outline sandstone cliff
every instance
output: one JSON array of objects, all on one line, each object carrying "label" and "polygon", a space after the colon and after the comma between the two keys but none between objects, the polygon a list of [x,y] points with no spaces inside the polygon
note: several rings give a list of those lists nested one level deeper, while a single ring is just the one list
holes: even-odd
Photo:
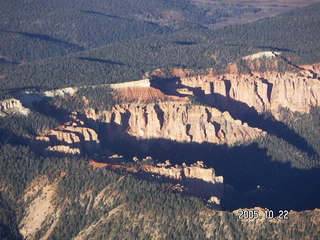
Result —
[{"label": "sandstone cliff", "polygon": [[101,150],[100,141],[98,138],[98,134],[92,129],[84,126],[78,126],[76,121],[72,121],[60,126],[53,130],[44,131],[40,136],[38,136],[34,139],[33,146],[38,149],[42,149],[47,155],[68,155],[91,154],[97,153]]},{"label": "sandstone cliff", "polygon": [[159,166],[143,165],[141,166],[141,170],[147,172],[170,178],[170,179],[181,180],[202,180],[202,181],[214,184],[215,183],[223,183],[223,177],[221,176],[216,176],[213,168],[206,168],[203,163],[204,162],[198,161],[197,163],[190,165],[192,166],[187,166],[184,164],[181,166],[173,166],[169,165],[163,166],[160,164]]},{"label": "sandstone cliff", "polygon": [[213,168],[207,168],[202,161],[198,161],[198,162],[188,166],[184,163],[180,166],[178,165],[172,166],[168,159],[165,163],[159,163],[155,166],[149,165],[141,165],[137,168],[131,167],[126,167],[125,165],[105,163],[90,161],[89,163],[94,169],[99,168],[107,168],[116,171],[121,171],[121,172],[137,174],[143,178],[150,177],[162,178],[162,177],[170,179],[170,182],[177,184],[169,188],[171,190],[176,190],[180,192],[182,191],[201,196],[210,198],[212,196],[215,200],[215,207],[219,206],[218,202],[220,202],[219,198],[223,196],[225,189],[231,189],[231,186],[225,185],[223,180],[223,176],[216,176]]},{"label": "sandstone cliff", "polygon": [[225,189],[230,188],[230,186],[223,184],[223,176],[216,176],[213,168],[206,168],[203,162],[199,161],[198,162],[187,167],[185,163],[181,166],[172,166],[169,164],[158,164],[158,166],[145,165],[141,165],[140,170],[143,173],[148,173],[155,177],[165,177],[173,180],[177,182],[182,185],[186,192],[200,196],[210,198],[214,197],[216,201],[212,206],[219,209],[220,198],[224,196]]},{"label": "sandstone cliff", "polygon": [[[247,73],[239,73],[239,67],[235,64],[230,64],[227,70],[223,73],[215,73],[209,69],[207,74],[188,77],[183,74],[176,83],[176,89],[186,88],[189,96],[191,91],[193,95],[200,97],[202,101],[214,107],[222,106],[227,109],[233,106],[241,108],[242,105],[249,108],[253,108],[260,113],[269,111],[277,117],[281,107],[290,109],[292,111],[297,111],[303,113],[308,113],[311,107],[320,105],[320,82],[319,75],[320,73],[319,64],[307,65],[299,67],[286,63],[289,70],[280,72],[277,70],[282,59],[275,58],[272,54],[267,52],[263,54],[272,59],[264,60],[257,59],[257,55],[252,55],[246,58],[245,66],[249,72]],[[262,72],[256,70],[260,68],[266,69]]]},{"label": "sandstone cliff", "polygon": [[[166,139],[181,142],[211,143],[233,145],[239,142],[246,142],[251,141],[267,133],[253,126],[251,122],[247,124],[241,115],[253,110],[257,113],[269,112],[279,119],[279,109],[283,107],[295,111],[306,113],[314,106],[319,106],[320,95],[319,64],[304,66],[295,66],[289,63],[290,71],[279,72],[275,70],[285,60],[278,56],[281,53],[263,52],[242,59],[250,72],[239,74],[239,65],[231,64],[222,74],[209,69],[206,74],[180,69],[163,70],[159,69],[152,73],[153,78],[127,83],[115,84],[111,86],[125,102],[114,106],[111,110],[99,111],[92,109],[86,109],[86,115],[80,125],[71,126],[74,123],[43,133],[38,139],[48,152],[65,152],[69,154],[89,153],[91,154],[99,150],[100,144],[97,133],[98,127],[89,128],[84,122],[88,120],[101,121],[107,126],[106,136],[99,137],[116,137],[128,135],[141,139]],[[191,104],[189,97],[196,96],[204,105]],[[264,67],[267,69],[262,72],[257,72],[256,69]],[[162,78],[168,74],[175,77]]]},{"label": "sandstone cliff", "polygon": [[23,106],[21,102],[17,99],[11,98],[12,99],[8,99],[1,101],[0,102],[0,117],[2,117],[11,114],[16,114],[29,115],[27,114],[31,111]]},{"label": "sandstone cliff", "polygon": [[185,97],[180,97],[176,96],[168,95],[162,92],[158,89],[151,87],[120,87],[122,88],[117,88],[116,90],[119,96],[122,100],[129,101],[142,102],[163,101],[175,101],[186,102],[188,99]]},{"label": "sandstone cliff", "polygon": [[[269,112],[279,119],[279,109],[284,108],[303,113],[308,113],[312,106],[319,106],[320,95],[319,64],[298,67],[291,64],[288,59],[283,59],[278,52],[263,52],[243,58],[244,63],[249,72],[240,74],[238,64],[232,64],[222,73],[215,72],[210,68],[205,75],[185,69],[171,69],[167,70],[157,69],[152,74],[153,78],[146,84],[147,80],[137,81],[137,84],[118,84],[115,88],[123,99],[131,100],[131,103],[118,104],[110,111],[103,111],[97,112],[92,109],[87,110],[87,118],[102,119],[108,126],[109,132],[124,133],[142,139],[162,138],[182,142],[195,142],[199,143],[206,142],[232,145],[237,142],[251,141],[266,133],[259,129],[251,127],[245,122],[240,121],[242,114],[253,111],[257,113]],[[196,96],[205,106],[189,104],[188,96]],[[285,62],[289,70],[278,72],[277,69]],[[257,72],[262,68],[266,70],[262,72]]]},{"label": "sandstone cliff", "polygon": [[148,139],[159,138],[168,139],[181,142],[196,142],[198,143],[207,142],[219,144],[227,144],[231,145],[239,141],[251,141],[265,133],[259,129],[250,127],[246,124],[232,118],[228,112],[221,112],[214,108],[209,107],[176,102],[162,102],[158,103],[140,104],[142,103],[132,103],[117,105],[110,111],[105,111],[97,112],[91,109],[87,111],[87,118],[101,119],[108,124],[108,131],[120,133],[125,132],[140,139]]},{"label": "sandstone cliff", "polygon": [[[155,77],[151,82],[151,86],[156,85],[170,85],[171,93],[183,97],[193,95],[199,97],[203,103],[207,104],[213,107],[222,107],[227,110],[233,107],[243,111],[247,108],[253,108],[260,113],[268,111],[272,113],[275,117],[279,117],[279,108],[285,108],[307,114],[312,106],[319,106],[320,94],[320,70],[319,63],[309,65],[297,66],[291,63],[290,59],[281,56],[280,52],[260,52],[243,58],[237,62],[229,64],[226,69],[217,71],[209,68],[206,73],[202,73],[188,69],[157,69],[151,75]],[[172,77],[177,80],[171,81]],[[157,80],[162,77],[161,81]]]}]

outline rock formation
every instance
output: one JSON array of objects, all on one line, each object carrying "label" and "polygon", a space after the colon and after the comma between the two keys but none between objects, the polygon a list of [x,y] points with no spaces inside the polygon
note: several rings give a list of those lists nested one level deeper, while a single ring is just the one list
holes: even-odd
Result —
[{"label": "rock formation", "polygon": [[141,165],[141,170],[147,172],[154,174],[157,174],[161,176],[167,177],[171,179],[178,180],[182,180],[186,181],[191,180],[201,180],[205,182],[214,184],[215,183],[223,183],[223,177],[221,176],[215,176],[215,172],[213,168],[206,168],[203,163],[202,161],[198,161],[198,162],[189,166],[175,166],[167,165],[163,166],[159,165],[157,166],[145,165]]},{"label": "rock formation", "polygon": [[223,196],[225,189],[231,188],[229,185],[225,185],[222,176],[216,176],[213,168],[207,168],[202,161],[198,161],[198,162],[189,166],[185,164],[173,166],[169,163],[169,159],[164,163],[160,163],[155,166],[151,165],[141,165],[138,169],[131,167],[127,167],[123,165],[117,164],[104,163],[92,161],[88,162],[94,169],[99,168],[107,168],[116,171],[123,171],[129,173],[138,174],[139,172],[140,177],[144,178],[148,176],[155,177],[158,179],[165,178],[169,179],[172,183],[177,184],[170,188],[171,190],[186,191],[193,194],[199,195],[205,197],[210,197],[215,196],[217,200],[216,203],[219,202],[219,198]]},{"label": "rock formation", "polygon": [[120,164],[114,165],[116,164],[103,163],[92,161],[90,161],[89,164],[90,165],[94,168],[92,169],[103,168],[107,168],[116,171],[118,170],[133,173],[138,173],[138,170],[132,167],[127,167],[123,165],[118,165]]},{"label": "rock formation", "polygon": [[76,122],[72,121],[60,126],[53,130],[44,131],[41,135],[36,137],[33,145],[38,149],[43,149],[46,154],[51,155],[68,155],[91,154],[98,153],[101,151],[100,140],[98,139],[98,135],[93,129],[86,127],[82,126],[78,126]]},{"label": "rock formation", "polygon": [[181,168],[177,168],[173,166],[169,167],[170,168],[151,166],[153,165],[142,165],[141,168],[142,171],[150,173],[159,175],[160,176],[167,177],[171,179],[180,180],[182,180],[183,176],[183,169]]},{"label": "rock formation", "polygon": [[29,115],[27,114],[31,111],[23,106],[21,102],[17,99],[11,98],[9,99],[8,99],[0,101],[0,117],[2,117],[11,114],[16,114]]},{"label": "rock formation", "polygon": [[250,107],[254,107],[259,113],[269,111],[276,115],[277,115],[280,107],[288,108],[292,111],[296,111],[304,113],[308,113],[312,106],[319,106],[320,94],[320,81],[318,78],[314,78],[313,75],[299,72],[297,73],[288,72],[284,73],[279,73],[269,72],[250,75],[239,75],[227,74],[213,78],[205,76],[200,77],[182,78],[181,81],[181,85],[202,91],[203,95],[208,97],[212,96],[211,101],[209,99],[208,103],[212,105],[227,103],[229,99],[235,100],[234,104],[243,103]]},{"label": "rock formation", "polygon": [[[123,98],[129,98],[131,102],[117,105],[110,111],[97,112],[92,110],[87,110],[87,117],[95,119],[103,119],[109,126],[109,132],[127,133],[140,139],[150,139],[157,138],[168,139],[181,142],[194,142],[201,143],[206,142],[232,145],[238,142],[251,141],[264,134],[262,130],[248,126],[248,124],[237,119],[243,114],[254,111],[256,115],[265,112],[269,112],[279,119],[279,108],[285,108],[307,114],[313,106],[319,106],[320,94],[320,82],[319,78],[320,68],[317,64],[299,67],[291,64],[288,59],[283,59],[278,52],[263,52],[243,58],[244,65],[248,72],[240,74],[240,70],[238,64],[231,64],[221,73],[215,72],[210,68],[206,74],[198,75],[190,70],[177,69],[165,70],[157,69],[150,75],[154,76],[150,81],[146,80],[137,81],[130,84],[118,84],[115,88]],[[207,106],[191,104],[187,97],[194,96]],[[283,64],[290,70],[280,72],[276,70]],[[170,78],[162,78],[169,75],[173,76]],[[260,72],[256,69],[266,69]]]},{"label": "rock formation", "polygon": [[[165,177],[173,180],[181,184],[186,188],[188,192],[195,194],[199,196],[208,197],[216,196],[216,199],[218,199],[222,197],[225,191],[225,187],[222,176],[216,176],[213,168],[206,168],[201,160],[196,163],[186,167],[185,163],[181,166],[173,166],[166,164],[156,166],[146,165],[141,165],[140,170],[143,173],[148,173],[152,176],[159,177]],[[216,203],[221,201],[217,200]]]},{"label": "rock formation", "polygon": [[188,99],[185,97],[181,97],[169,95],[165,94],[158,89],[151,87],[129,87],[125,88],[121,88],[117,89],[116,90],[120,98],[126,101],[142,102],[145,103],[155,101],[175,101],[186,102]]},{"label": "rock formation", "polygon": [[[86,109],[86,113],[82,123],[73,123],[44,133],[36,139],[49,151],[66,152],[70,154],[87,153],[93,153],[100,149],[100,142],[96,133],[99,129],[92,126],[95,130],[88,128],[84,122],[89,121],[101,121],[106,127],[107,137],[133,136],[138,139],[164,139],[181,142],[186,142],[224,144],[231,146],[240,142],[250,142],[266,133],[251,122],[248,124],[242,115],[252,111],[257,115],[264,112],[269,112],[278,119],[280,118],[279,109],[285,108],[307,114],[313,106],[319,106],[320,102],[320,64],[295,66],[287,59],[282,58],[278,52],[264,52],[248,56],[241,60],[248,72],[240,74],[240,68],[239,63],[230,64],[224,71],[219,72],[209,69],[206,74],[189,70],[178,69],[164,70],[158,69],[151,74],[152,78],[127,83],[111,84],[112,88],[119,93],[124,102],[115,106],[110,110],[98,111],[94,109]],[[276,70],[285,63],[288,69],[281,72]],[[189,98],[196,97],[201,105],[192,103]],[[173,76],[170,78],[162,78],[169,75]],[[256,69],[265,69],[262,72]],[[70,148],[62,148],[63,145]]]},{"label": "rock formation", "polygon": [[[279,114],[279,108],[287,108],[293,111],[304,113],[308,113],[311,107],[320,105],[320,80],[319,76],[320,72],[319,64],[307,65],[299,67],[286,62],[288,70],[279,72],[278,69],[281,62],[286,61],[275,57],[278,53],[274,53],[264,52],[262,55],[268,60],[263,60],[259,59],[260,54],[255,54],[247,57],[244,66],[249,73],[241,73],[237,64],[230,64],[224,73],[213,73],[212,70],[208,70],[208,74],[189,77],[180,77],[176,87],[178,89],[186,89],[189,91],[186,95],[190,95],[190,91],[193,91],[193,95],[200,97],[206,103],[214,107],[222,106],[226,109],[234,106],[238,107],[243,105],[249,108],[253,108],[260,113],[268,111],[277,117]],[[264,69],[265,71],[259,71],[256,69]]]},{"label": "rock formation", "polygon": [[246,124],[232,118],[228,112],[222,112],[214,108],[171,101],[169,102],[151,103],[147,104],[133,103],[117,105],[110,111],[105,111],[97,112],[90,110],[87,111],[87,117],[95,119],[104,119],[104,122],[108,124],[109,132],[116,132],[118,133],[125,132],[140,139],[148,139],[159,138],[168,139],[181,142],[196,142],[198,143],[207,142],[219,144],[227,144],[231,145],[239,141],[251,141],[265,133],[259,129],[250,127]]}]

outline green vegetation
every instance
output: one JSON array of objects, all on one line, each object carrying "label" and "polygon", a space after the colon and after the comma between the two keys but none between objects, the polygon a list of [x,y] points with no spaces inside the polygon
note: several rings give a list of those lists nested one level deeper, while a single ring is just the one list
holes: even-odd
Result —
[{"label": "green vegetation", "polygon": [[[68,174],[60,180],[54,204],[63,211],[50,239],[70,239],[93,224],[97,224],[94,231],[89,232],[87,239],[126,239],[131,238],[148,239],[158,233],[163,233],[162,239],[205,239],[209,231],[213,236],[207,239],[218,238],[237,239],[247,236],[264,239],[274,235],[286,239],[299,239],[319,234],[319,225],[313,221],[312,212],[299,213],[288,221],[273,222],[267,221],[257,228],[238,219],[236,214],[211,210],[198,198],[168,192],[169,183],[149,182],[127,174],[119,174],[106,169],[93,170],[88,164],[88,159],[42,157],[36,154],[28,147],[22,145],[17,141],[11,141],[11,135],[21,137],[32,136],[40,130],[54,127],[57,122],[39,113],[34,113],[26,117],[13,116],[0,119],[2,130],[7,130],[13,134],[1,133],[0,160],[0,186],[4,189],[1,194],[0,235],[8,239],[20,239],[17,226],[25,214],[24,210],[27,204],[19,201],[28,184],[39,176],[47,175],[50,181],[56,181],[62,171]],[[303,198],[306,206],[318,199],[316,187],[319,174],[316,168],[320,162],[311,162],[312,157],[302,152],[283,140],[273,136],[260,140],[260,149],[256,145],[242,146],[227,149],[220,147],[215,150],[198,147],[197,152],[190,146],[185,146],[190,150],[182,150],[183,154],[190,155],[189,151],[201,158],[202,154],[212,160],[218,175],[222,172],[226,182],[232,184],[236,191],[226,195],[223,206],[238,207],[259,202],[262,206],[269,205],[271,200],[274,205],[294,206]],[[287,124],[312,144],[317,142],[310,131],[318,132],[319,109],[315,108],[310,115],[306,114],[290,117],[295,114],[283,109],[283,115],[287,120]],[[97,93],[111,93],[103,87],[99,90],[91,88],[78,92],[93,99]],[[105,200],[94,206],[91,199],[95,199],[106,186],[108,190],[103,194]],[[310,229],[304,232],[295,227],[313,223]],[[37,240],[45,233],[46,226],[37,233]],[[260,183],[262,188],[258,190],[251,189]],[[305,193],[301,196],[296,194],[301,194],[301,188]],[[294,201],[287,202],[289,196]],[[180,148],[173,147],[175,152]],[[310,128],[304,128],[307,124]],[[310,169],[304,171],[298,169]],[[274,161],[270,161],[271,156]]]},{"label": "green vegetation", "polygon": [[318,136],[320,136],[320,127],[318,123],[319,123],[320,119],[320,109],[319,107],[315,107],[313,108],[312,108],[309,114],[303,114],[296,112],[291,112],[290,110],[286,109],[282,109],[281,114],[281,121],[282,121],[287,124],[287,125],[301,136],[306,139],[310,146],[312,146],[316,152],[320,155],[320,144]]},{"label": "green vegetation", "polygon": [[114,104],[118,101],[114,99],[118,98],[117,97],[115,92],[108,86],[99,86],[95,87],[90,87],[80,88],[78,92],[79,97],[84,97],[88,100],[89,104],[89,107],[99,110],[110,110]]},{"label": "green vegetation", "polygon": [[[84,87],[79,89],[75,94],[71,95],[60,96],[56,96],[52,98],[44,99],[40,102],[34,104],[34,107],[40,112],[44,114],[50,115],[52,117],[59,117],[59,114],[63,116],[70,113],[75,111],[79,112],[84,113],[85,108],[89,108],[88,107],[99,110],[109,110],[118,102],[116,94],[109,86],[97,86],[95,87]],[[53,111],[56,114],[52,114]]]},{"label": "green vegetation", "polygon": [[[129,175],[122,176],[107,169],[101,169],[93,170],[87,163],[87,159],[57,158],[45,158],[37,156],[27,147],[18,146],[2,145],[0,149],[0,182],[7,184],[1,200],[5,204],[1,205],[0,226],[0,234],[8,239],[20,239],[17,230],[17,223],[25,214],[23,210],[28,203],[21,202],[16,204],[28,183],[37,177],[45,175],[49,176],[50,182],[56,181],[62,171],[68,174],[60,180],[58,190],[55,197],[54,206],[60,209],[62,213],[50,239],[70,239],[78,235],[78,233],[92,225],[96,225],[94,230],[88,232],[86,239],[128,239],[132,238],[147,239],[158,234],[161,239],[240,239],[247,237],[266,239],[276,236],[285,239],[299,239],[319,234],[319,222],[311,220],[315,217],[311,212],[298,213],[291,216],[290,220],[274,222],[266,221],[258,225],[254,225],[249,221],[238,220],[237,213],[223,212],[208,209],[200,199],[174,194],[164,190],[170,185],[148,182]],[[95,207],[91,199],[95,199],[104,189],[108,189],[102,194],[103,199]],[[14,209],[17,213],[16,221],[8,220],[8,217],[16,214],[9,209]],[[44,226],[35,237],[39,240],[44,233]],[[302,226],[309,226],[307,231],[301,231]],[[12,235],[7,235],[9,228]]]},{"label": "green vegetation", "polygon": [[2,195],[0,191],[0,239],[7,240],[17,239],[18,240],[23,239],[19,232],[19,230],[17,226],[16,217],[15,211],[11,209],[11,208],[7,202],[2,198]]},{"label": "green vegetation", "polygon": [[311,153],[302,149],[304,148],[300,148],[299,143],[295,144],[290,143],[274,135],[267,134],[269,135],[263,137],[258,140],[260,147],[268,149],[268,154],[275,160],[285,163],[290,163],[291,166],[300,169],[305,169],[320,168],[320,149],[319,142],[320,128],[319,124],[320,116],[320,107],[313,107],[309,113],[302,114],[297,112],[291,112],[289,109],[283,108],[280,109],[280,120],[292,131],[304,140],[309,145],[307,146],[315,152]]},{"label": "green vegetation", "polygon": [[[238,219],[237,215],[228,211],[220,212],[208,208],[200,198],[168,192],[169,183],[150,182],[129,174],[116,173],[104,168],[93,170],[86,158],[48,158],[35,153],[29,146],[29,140],[44,130],[55,128],[66,114],[75,111],[81,112],[88,106],[99,110],[111,108],[116,103],[114,93],[108,86],[89,87],[92,85],[121,82],[140,79],[144,73],[159,68],[181,67],[201,70],[210,67],[220,70],[228,63],[236,61],[241,72],[249,71],[241,58],[246,55],[265,50],[279,51],[296,64],[320,62],[319,3],[272,18],[264,19],[248,24],[225,27],[218,30],[208,30],[206,26],[228,17],[259,10],[253,7],[236,5],[222,5],[214,10],[194,5],[185,0],[144,0],[134,1],[122,0],[98,1],[52,1],[45,4],[39,0],[31,4],[21,1],[4,0],[2,4],[1,17],[0,99],[10,97],[13,93],[27,89],[36,91],[71,86],[86,86],[71,96],[58,97],[36,104],[33,112],[26,116],[8,116],[0,119],[0,239],[22,239],[18,229],[18,224],[24,216],[27,204],[21,200],[26,188],[33,180],[45,175],[49,177],[49,183],[60,180],[53,204],[63,213],[49,239],[72,239],[81,231],[95,224],[95,230],[88,232],[87,239],[150,239],[153,235],[163,239],[305,239],[311,236],[320,239],[320,226],[314,211],[298,213],[288,221],[268,221],[255,225]],[[246,145],[230,147],[207,144],[175,143],[171,141],[157,142],[149,149],[159,151],[159,161],[170,158],[177,163],[194,161],[200,159],[216,169],[217,175],[223,175],[226,183],[233,186],[234,190],[223,199],[222,208],[233,209],[245,206],[266,206],[273,208],[312,209],[319,204],[319,173],[320,159],[319,128],[320,110],[314,107],[310,114],[293,113],[286,109],[281,110],[282,120],[290,130],[306,141],[315,153],[311,153],[278,134],[270,134]],[[113,145],[130,154],[135,151],[134,147],[142,143],[148,147],[149,141],[126,142],[118,139],[108,139]],[[284,58],[278,63],[278,71],[287,70],[288,65]],[[44,226],[37,234],[36,239],[42,238],[48,226]],[[190,97],[191,104],[201,104],[201,99]],[[93,204],[100,193],[104,200]],[[164,151],[158,146],[170,146]],[[67,175],[61,179],[61,172]],[[126,166],[135,166],[132,162]]]},{"label": "green vegetation", "polygon": [[[258,51],[271,50],[283,52],[284,56],[290,57],[296,63],[310,63],[320,61],[320,33],[317,27],[320,23],[319,11],[320,3],[278,17],[263,19],[250,24],[230,26],[217,30],[183,30],[170,35],[162,36],[152,36],[146,39],[134,40],[111,44],[103,47],[69,55],[65,57],[53,58],[19,65],[1,64],[0,70],[5,77],[2,81],[3,94],[23,88],[32,88],[49,89],[70,86],[79,86],[121,82],[140,79],[145,72],[160,68],[167,68],[174,67],[200,69],[212,67],[219,69],[226,64]],[[181,42],[191,43],[193,44],[181,44]]]},{"label": "green vegetation", "polygon": [[28,116],[22,116],[18,115],[14,116],[8,116],[0,118],[0,144],[11,142],[21,143],[30,138],[36,136],[41,132],[48,129],[52,129],[58,126],[58,122],[54,119],[50,117],[40,113],[35,112],[31,112]]},{"label": "green vegetation", "polygon": [[45,4],[40,0],[34,0],[32,4],[22,1],[15,1],[3,0],[0,21],[1,55],[6,57],[5,62],[15,64],[19,62],[32,61],[55,56],[63,56],[75,52],[116,42],[142,38],[152,35],[166,34],[183,28],[204,28],[206,24],[210,24],[218,22],[225,18],[240,15],[247,12],[256,12],[260,10],[249,5],[225,4],[217,3],[213,9],[198,6],[186,0],[141,0],[133,2],[129,0],[113,0],[105,1],[93,0],[89,2],[84,0],[73,2],[65,0],[55,0]]}]

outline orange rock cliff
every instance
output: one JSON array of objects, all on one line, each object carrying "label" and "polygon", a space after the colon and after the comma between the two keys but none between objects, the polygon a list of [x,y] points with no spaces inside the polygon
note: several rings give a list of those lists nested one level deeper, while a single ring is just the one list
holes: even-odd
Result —
[{"label": "orange rock cliff", "polygon": [[[280,107],[287,108],[292,111],[296,111],[307,114],[313,106],[319,106],[320,94],[320,64],[301,66],[291,66],[292,70],[279,72],[274,70],[277,60],[273,55],[268,53],[268,64],[274,66],[269,70],[259,73],[255,69],[258,64],[261,68],[261,61],[253,55],[245,60],[249,67],[249,72],[241,75],[235,64],[231,64],[224,73],[216,73],[211,69],[207,70],[207,74],[197,75],[190,70],[170,70],[171,78],[158,77],[163,75],[162,70],[156,70],[155,78],[120,84],[115,84],[111,86],[123,97],[129,100],[136,100],[115,105],[111,110],[97,111],[93,109],[86,109],[85,118],[105,123],[108,127],[108,132],[116,136],[120,133],[125,133],[139,139],[167,139],[180,142],[187,142],[223,144],[232,145],[238,142],[249,142],[267,133],[262,130],[252,126],[243,120],[238,120],[231,112],[236,111],[241,114],[253,110],[258,113],[269,112],[278,120]],[[99,135],[94,127],[90,128],[84,123],[80,123],[75,114],[72,122],[53,130],[45,132],[35,139],[41,142],[48,152],[61,151],[69,154],[92,153],[100,149]],[[188,96],[198,97],[204,105],[191,104]]]}]

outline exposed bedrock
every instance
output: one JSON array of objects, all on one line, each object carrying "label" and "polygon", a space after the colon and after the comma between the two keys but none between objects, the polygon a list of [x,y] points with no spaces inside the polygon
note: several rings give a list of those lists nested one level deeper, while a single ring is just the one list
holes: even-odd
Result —
[{"label": "exposed bedrock", "polygon": [[[271,71],[260,72],[252,71],[247,74],[242,74],[234,73],[229,69],[227,73],[221,74],[215,74],[211,71],[206,75],[202,75],[187,77],[178,77],[176,81],[176,89],[182,89],[184,88],[211,106],[227,110],[231,108],[236,108],[240,111],[246,109],[241,109],[241,104],[249,108],[253,108],[259,113],[268,111],[272,113],[275,117],[279,117],[279,107],[287,108],[293,111],[304,113],[308,113],[313,106],[319,106],[320,102],[320,84],[319,75],[320,71],[319,64],[294,67],[293,71],[283,71],[285,72]],[[228,67],[232,69],[232,65]],[[233,67],[236,68],[235,63]]]},{"label": "exposed bedrock", "polygon": [[33,146],[37,149],[42,150],[48,155],[53,155],[58,156],[69,155],[92,154],[101,152],[100,142],[98,138],[98,134],[92,129],[84,126],[78,126],[76,122],[69,122],[64,125],[62,125],[53,130],[44,131],[41,135],[36,137],[33,142]]},{"label": "exposed bedrock", "polygon": [[173,166],[169,164],[158,164],[157,166],[145,165],[141,165],[140,171],[151,174],[153,176],[159,176],[174,180],[187,188],[189,192],[201,196],[208,197],[215,196],[220,198],[224,195],[225,188],[230,189],[231,187],[224,184],[222,176],[216,176],[213,168],[209,168],[205,167],[203,162],[199,161],[189,166],[185,164],[181,166]]},{"label": "exposed bedrock", "polygon": [[228,112],[222,112],[214,108],[203,106],[177,102],[161,102],[157,103],[142,104],[140,103],[132,103],[117,105],[110,111],[103,111],[97,112],[92,109],[87,111],[87,117],[94,119],[103,119],[103,122],[107,124],[108,128],[108,132],[126,133],[139,139],[167,139],[182,142],[194,142],[198,143],[207,142],[218,144],[226,144],[231,145],[239,141],[251,141],[265,133],[259,129],[250,127],[246,124],[232,118]]}]

